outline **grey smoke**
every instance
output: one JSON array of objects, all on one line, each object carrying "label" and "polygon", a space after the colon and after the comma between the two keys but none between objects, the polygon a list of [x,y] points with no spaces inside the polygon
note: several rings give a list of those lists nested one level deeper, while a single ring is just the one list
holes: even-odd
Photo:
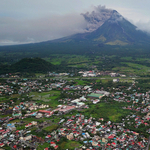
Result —
[{"label": "grey smoke", "polygon": [[108,9],[104,6],[99,5],[99,6],[96,7],[95,5],[93,8],[94,10],[92,12],[88,12],[84,13],[81,14],[87,22],[87,31],[91,32],[97,29],[102,25],[103,25],[104,22],[110,18],[113,12],[113,10],[112,9]]},{"label": "grey smoke", "polygon": [[5,17],[0,17],[0,45],[10,45],[17,44],[32,43],[50,40],[59,38],[73,34],[78,33],[84,32],[84,28],[86,27],[86,22],[81,14],[73,13],[72,14],[60,15],[52,15],[40,18],[32,19],[33,20],[29,19],[24,20],[11,18]]},{"label": "grey smoke", "polygon": [[93,6],[92,10],[91,12],[87,12],[80,14],[75,13],[63,15],[58,15],[52,14],[48,16],[40,18],[29,19],[25,19],[4,17],[0,17],[0,45],[8,45],[17,44],[32,43],[44,41],[51,40],[59,38],[78,33],[89,32],[91,32],[95,30],[99,27],[108,19],[109,19],[113,12],[113,10],[109,9],[108,9],[104,6],[98,5],[100,6]]},{"label": "grey smoke", "polygon": [[113,10],[113,13],[111,17],[108,21],[112,23],[118,23],[118,22],[123,20],[123,16],[119,13],[117,11]]}]

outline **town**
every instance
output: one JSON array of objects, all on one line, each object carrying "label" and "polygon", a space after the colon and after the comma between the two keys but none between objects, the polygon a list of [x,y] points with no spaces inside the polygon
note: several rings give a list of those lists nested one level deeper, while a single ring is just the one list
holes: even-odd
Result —
[{"label": "town", "polygon": [[14,149],[21,150],[26,149],[39,150],[64,149],[87,150],[92,149],[97,150],[101,149],[106,150],[112,149],[116,150],[122,149],[126,150],[135,149],[139,150],[142,149],[146,149],[149,147],[150,119],[150,89],[146,86],[141,87],[140,85],[141,80],[132,77],[129,79],[125,75],[112,72],[78,71],[78,78],[68,73],[49,73],[43,77],[41,76],[37,78],[22,78],[17,75],[8,74],[4,75],[1,75],[0,84],[0,147],[5,150]]}]

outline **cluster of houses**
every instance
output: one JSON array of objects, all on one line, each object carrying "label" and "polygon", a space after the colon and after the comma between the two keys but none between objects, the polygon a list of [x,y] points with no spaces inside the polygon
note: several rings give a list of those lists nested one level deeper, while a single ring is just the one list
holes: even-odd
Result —
[{"label": "cluster of houses", "polygon": [[48,75],[51,76],[57,76],[55,77],[63,76],[67,76],[71,74],[69,73],[61,73],[49,72]]},{"label": "cluster of houses", "polygon": [[[93,118],[92,117],[88,118],[81,114],[76,114],[76,115],[69,118],[64,122],[63,120],[61,123],[63,128],[59,128],[51,133],[47,137],[48,141],[51,141],[52,138],[54,143],[58,141],[63,137],[67,138],[68,140],[77,141],[82,141],[83,145],[78,149],[89,149],[87,148],[94,149],[120,149],[124,149],[128,148],[133,149],[145,149],[148,142],[148,139],[144,138],[145,137],[140,137],[139,133],[132,131],[128,129],[125,129],[125,124],[123,123],[113,123],[110,121],[104,123],[104,119],[103,118],[99,118],[99,120],[97,120]],[[51,137],[55,137],[55,139],[53,138]]]},{"label": "cluster of houses", "polygon": [[88,71],[80,71],[77,73],[82,74],[82,77],[93,77],[106,76],[117,77],[121,76],[119,77],[126,77],[126,75],[117,73],[115,73],[108,71],[99,71],[92,70]]},{"label": "cluster of houses", "polygon": [[6,85],[0,85],[0,95],[6,94],[10,95],[14,93],[14,90],[12,86]]},{"label": "cluster of houses", "polygon": [[0,95],[6,95],[19,94],[28,93],[33,91],[42,92],[50,91],[50,90],[58,88],[62,88],[63,86],[63,85],[67,82],[63,80],[59,81],[56,81],[52,79],[38,80],[22,79],[13,79],[9,80],[5,80],[7,81],[4,83],[0,83]]},{"label": "cluster of houses", "polygon": [[[20,102],[17,106],[13,100],[8,103],[0,103],[0,114],[1,112],[0,121],[1,126],[0,129],[0,147],[8,146],[12,149],[17,149],[19,145],[23,145],[32,148],[36,148],[40,144],[47,142],[51,146],[44,149],[58,149],[59,145],[58,143],[61,138],[65,138],[69,140],[81,142],[82,143],[80,149],[137,149],[146,149],[148,143],[148,139],[140,133],[135,131],[142,125],[146,128],[146,132],[150,133],[149,123],[150,117],[150,99],[149,95],[150,91],[144,93],[140,93],[136,91],[133,87],[124,87],[125,90],[130,91],[131,94],[124,93],[122,88],[117,88],[112,92],[105,91],[101,90],[93,90],[91,86],[71,85],[67,85],[65,80],[55,81],[51,79],[44,79],[44,82],[40,80],[16,79],[11,80],[7,80],[7,82],[0,85],[0,94],[2,95],[8,92],[8,93],[12,94],[17,91],[19,94],[26,93],[33,91],[43,92],[44,91],[48,91],[52,89],[62,89],[62,92],[68,92],[68,90],[76,90],[77,92],[81,91],[79,95],[85,95],[75,99],[71,98],[61,99],[57,101],[61,103],[57,107],[52,109],[49,105],[38,103],[34,101],[28,101]],[[101,97],[105,97],[106,102],[108,102],[110,98],[111,102],[116,101],[120,103],[126,103],[127,105],[121,108],[131,110],[131,114],[123,118],[121,123],[114,123],[110,121],[106,121],[102,118],[97,119],[90,117],[85,117],[84,114],[77,114],[73,116],[67,116],[67,118],[62,116],[74,110],[81,110],[90,108],[90,105],[96,105],[101,102]],[[43,138],[32,134],[30,134],[30,130],[35,127],[38,128],[39,124],[38,119],[43,118],[43,127],[44,126],[48,125],[48,121],[45,121],[44,118],[48,119],[55,118],[55,116],[62,118],[57,121],[58,127]],[[23,124],[23,130],[17,130],[19,124],[15,123],[15,119],[20,119],[20,122],[27,118],[31,118],[31,116],[33,120],[27,124]],[[135,130],[128,129],[128,126],[134,126]],[[3,114],[9,114],[8,116],[3,117]],[[17,90],[13,87],[18,87],[18,92]],[[9,92],[12,90],[14,92]],[[92,74],[93,72],[89,72]],[[13,121],[14,123],[10,122]]]}]

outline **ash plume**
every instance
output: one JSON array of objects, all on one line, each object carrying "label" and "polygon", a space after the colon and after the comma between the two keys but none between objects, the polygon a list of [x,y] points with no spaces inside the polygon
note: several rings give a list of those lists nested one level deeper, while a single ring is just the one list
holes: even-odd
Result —
[{"label": "ash plume", "polygon": [[84,13],[81,14],[87,22],[86,32],[91,32],[97,29],[101,26],[102,26],[104,22],[110,18],[113,12],[113,10],[112,9],[108,9],[104,6],[98,5],[100,6],[95,7],[97,6],[94,6],[94,10],[92,12],[88,12]]}]

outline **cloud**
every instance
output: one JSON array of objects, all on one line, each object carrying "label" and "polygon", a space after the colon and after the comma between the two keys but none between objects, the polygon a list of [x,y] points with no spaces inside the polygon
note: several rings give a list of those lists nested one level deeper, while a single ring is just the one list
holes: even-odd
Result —
[{"label": "cloud", "polygon": [[7,17],[1,17],[0,20],[0,45],[17,44],[31,43],[49,40],[58,38],[85,31],[83,30],[86,26],[86,22],[80,14],[71,13],[73,14],[59,15],[53,15],[36,19],[28,20],[30,19],[23,20],[19,19],[15,19]]},{"label": "cloud", "polygon": [[141,30],[146,32],[149,33],[150,33],[150,20],[146,22],[144,22],[140,20],[141,21],[136,22],[135,25],[137,26],[137,30]]}]

